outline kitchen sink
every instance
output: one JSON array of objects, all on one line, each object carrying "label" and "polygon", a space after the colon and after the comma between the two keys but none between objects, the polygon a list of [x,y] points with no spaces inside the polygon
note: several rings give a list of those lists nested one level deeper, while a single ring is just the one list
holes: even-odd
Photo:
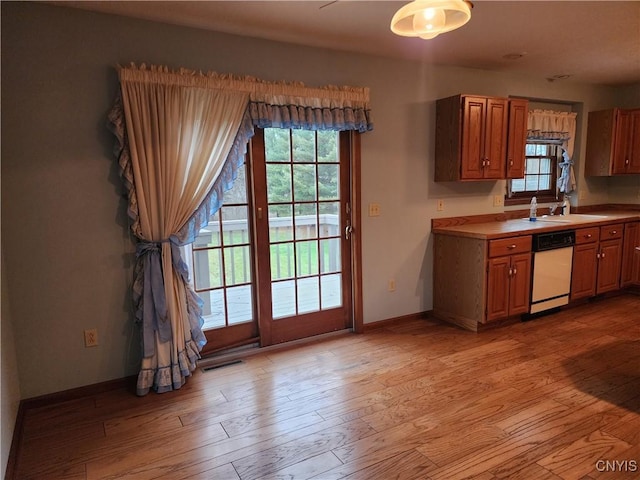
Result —
[{"label": "kitchen sink", "polygon": [[587,222],[605,220],[609,217],[606,215],[584,214],[571,214],[564,216],[560,215],[556,216],[545,215],[537,217],[537,221],[568,224]]}]

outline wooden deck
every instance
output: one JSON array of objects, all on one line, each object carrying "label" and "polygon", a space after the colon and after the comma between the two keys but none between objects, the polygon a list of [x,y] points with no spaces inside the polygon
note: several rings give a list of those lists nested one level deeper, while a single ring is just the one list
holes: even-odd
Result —
[{"label": "wooden deck", "polygon": [[474,479],[545,480],[636,479],[640,477],[640,296],[625,295],[597,301],[531,321],[477,334],[429,320],[407,322],[360,335],[348,334],[301,346],[270,350],[246,357],[242,363],[195,374],[180,391],[138,398],[130,391],[118,390],[26,411],[15,478],[24,479],[315,479]]}]

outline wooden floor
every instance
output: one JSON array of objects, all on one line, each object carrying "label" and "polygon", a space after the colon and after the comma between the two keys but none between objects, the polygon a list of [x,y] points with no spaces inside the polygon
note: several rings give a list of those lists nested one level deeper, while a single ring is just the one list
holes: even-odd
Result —
[{"label": "wooden floor", "polygon": [[242,363],[205,372],[198,370],[180,391],[137,398],[131,392],[117,391],[27,411],[16,475],[20,479],[308,479],[496,479],[640,479],[640,297],[627,295],[579,306],[544,318],[477,334],[427,320],[410,322],[360,335],[350,334],[280,351],[267,351],[246,358]]}]

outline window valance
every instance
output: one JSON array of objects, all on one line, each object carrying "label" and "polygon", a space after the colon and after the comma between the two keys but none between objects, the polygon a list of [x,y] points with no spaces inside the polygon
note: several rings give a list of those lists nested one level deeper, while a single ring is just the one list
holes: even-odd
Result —
[{"label": "window valance", "polygon": [[537,110],[530,110],[528,116],[527,135],[527,139],[531,141],[553,141],[561,144],[563,152],[563,161],[559,163],[560,173],[557,183],[557,189],[562,193],[568,193],[576,188],[576,183],[572,159],[575,141],[576,123],[577,113],[548,110]]}]

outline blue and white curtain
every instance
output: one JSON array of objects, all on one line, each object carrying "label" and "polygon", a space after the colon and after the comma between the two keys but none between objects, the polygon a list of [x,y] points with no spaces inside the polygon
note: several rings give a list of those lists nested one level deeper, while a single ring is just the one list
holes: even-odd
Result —
[{"label": "blue and white curtain", "polygon": [[556,184],[558,192],[567,194],[576,189],[576,182],[572,159],[573,155],[575,139],[577,113],[547,110],[530,110],[528,116],[528,125],[527,140],[552,141],[560,143],[562,150],[563,161],[558,163],[559,172],[559,176]]},{"label": "blue and white curtain", "polygon": [[110,126],[117,139],[115,151],[128,195],[128,212],[133,233],[138,239],[133,288],[136,322],[141,326],[143,356],[137,384],[137,395],[146,395],[152,388],[161,393],[180,388],[196,366],[199,353],[206,342],[203,332],[202,303],[190,285],[186,266],[180,254],[179,246],[193,242],[199,231],[222,204],[224,192],[231,188],[239,167],[243,164],[248,142],[255,126],[265,127],[370,131],[373,127],[370,117],[368,88],[334,87],[311,88],[300,84],[266,82],[255,78],[196,72],[184,69],[172,71],[165,67],[132,66],[118,69],[121,90],[109,117]]}]

